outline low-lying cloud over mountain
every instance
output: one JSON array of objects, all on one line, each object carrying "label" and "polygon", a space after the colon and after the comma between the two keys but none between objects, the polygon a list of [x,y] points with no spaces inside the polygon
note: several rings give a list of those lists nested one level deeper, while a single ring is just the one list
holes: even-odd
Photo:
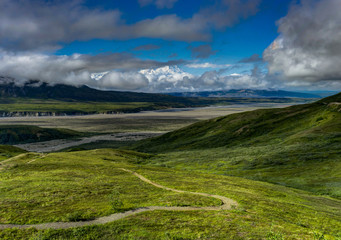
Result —
[{"label": "low-lying cloud over mountain", "polygon": [[175,66],[173,67],[164,67],[157,69],[142,70],[139,72],[148,78],[149,82],[148,86],[146,88],[142,88],[143,91],[160,92],[183,91],[198,91],[220,89],[244,88],[248,86],[252,88],[267,88],[274,85],[266,79],[265,74],[260,71],[257,67],[253,70],[251,74],[224,74],[225,70],[213,70],[204,72],[202,75],[198,76],[187,73]]},{"label": "low-lying cloud over mountain", "polygon": [[[175,61],[161,62],[150,60],[143,60],[136,58],[129,54],[124,54],[118,53],[107,55],[99,55],[93,56],[76,54],[69,56],[61,56],[47,55],[35,53],[23,54],[9,54],[3,53],[0,57],[0,76],[6,76],[14,78],[18,86],[29,80],[39,80],[53,85],[59,83],[77,86],[86,85],[93,87],[107,89],[137,90],[148,85],[148,80],[143,74],[139,73],[139,69],[152,68],[158,68],[164,66],[170,66],[184,62],[182,61]],[[96,82],[91,77],[93,72],[101,72],[109,70],[104,77],[99,78]]]},{"label": "low-lying cloud over mountain", "polygon": [[[121,60],[123,56],[107,56],[108,61],[101,61],[104,59],[93,56],[74,55],[70,57],[64,56],[48,56],[36,54],[28,56],[23,55],[19,56],[8,56],[4,59],[0,59],[0,76],[9,76],[15,78],[15,83],[19,85],[30,80],[39,80],[47,83],[51,85],[62,83],[77,86],[85,85],[100,89],[124,90],[152,92],[191,91],[216,90],[251,87],[252,88],[264,88],[273,86],[265,77],[264,73],[260,72],[258,68],[254,69],[251,74],[224,74],[225,69],[207,71],[198,76],[189,73],[182,70],[175,65],[168,65],[173,62],[162,63],[151,61],[147,62],[125,56],[129,60],[127,65]],[[114,66],[123,70],[118,70],[104,71]],[[146,69],[137,70],[146,66]]]}]

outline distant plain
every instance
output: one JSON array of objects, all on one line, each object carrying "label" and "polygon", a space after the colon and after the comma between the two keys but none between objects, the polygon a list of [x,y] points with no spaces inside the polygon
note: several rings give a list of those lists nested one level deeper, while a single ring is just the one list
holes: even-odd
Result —
[{"label": "distant plain", "polygon": [[98,114],[78,116],[58,116],[36,117],[8,117],[0,118],[0,125],[31,125],[48,128],[65,128],[83,132],[109,133],[126,132],[166,132],[178,129],[189,125],[195,122],[226,115],[263,108],[285,107],[291,104],[275,103],[254,103],[252,104],[241,104],[222,106],[217,106],[197,108],[188,108],[168,110],[147,111],[136,113],[114,114]]}]

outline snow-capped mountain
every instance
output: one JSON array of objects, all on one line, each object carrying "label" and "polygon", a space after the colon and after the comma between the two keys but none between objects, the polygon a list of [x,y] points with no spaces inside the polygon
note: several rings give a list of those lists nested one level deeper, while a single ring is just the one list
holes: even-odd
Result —
[{"label": "snow-capped mountain", "polygon": [[109,72],[107,71],[108,72],[95,73],[91,73],[90,78],[91,76],[91,79],[95,80],[99,80],[105,75]]},{"label": "snow-capped mountain", "polygon": [[191,74],[183,71],[179,68],[176,66],[165,66],[160,68],[154,69],[148,69],[140,70],[139,72],[144,75],[145,75],[149,82],[155,82],[153,81],[164,82],[175,82],[183,80],[184,77],[192,78],[195,77]]}]

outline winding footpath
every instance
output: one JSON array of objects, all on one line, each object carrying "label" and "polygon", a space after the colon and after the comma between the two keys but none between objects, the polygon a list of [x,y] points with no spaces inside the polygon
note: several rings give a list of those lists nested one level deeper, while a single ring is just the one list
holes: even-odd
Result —
[{"label": "winding footpath", "polygon": [[[10,158],[0,162],[0,171],[4,169],[6,165],[3,164],[14,160],[20,159],[20,158],[25,156],[29,153],[23,153],[21,154],[20,154],[16,156]],[[29,164],[37,160],[38,159],[42,158],[46,155],[42,154],[37,154],[39,155],[35,158],[26,163],[27,164]]]},{"label": "winding footpath", "polygon": [[170,207],[158,206],[144,207],[128,211],[121,213],[117,213],[107,216],[98,218],[94,220],[75,222],[57,222],[37,224],[18,225],[14,224],[0,224],[0,229],[15,228],[23,229],[27,228],[46,229],[63,229],[79,227],[87,226],[91,225],[104,224],[112,222],[129,216],[148,211],[160,210],[175,211],[180,211],[217,210],[228,210],[232,208],[238,206],[237,202],[233,200],[223,196],[209,194],[205,193],[193,192],[186,191],[169,188],[153,182],[141,175],[128,169],[120,168],[121,170],[132,174],[139,178],[139,179],[156,187],[175,192],[180,193],[186,193],[203,196],[216,198],[222,201],[222,205],[214,207]]},{"label": "winding footpath", "polygon": [[14,160],[19,159],[27,154],[28,153],[24,153],[20,154],[16,156],[9,158],[0,162],[0,170],[3,170],[4,168],[4,163],[6,163]]}]

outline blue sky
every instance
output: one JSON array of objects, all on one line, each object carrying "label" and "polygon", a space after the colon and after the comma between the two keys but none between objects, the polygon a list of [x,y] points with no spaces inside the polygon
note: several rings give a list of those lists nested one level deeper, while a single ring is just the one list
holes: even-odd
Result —
[{"label": "blue sky", "polygon": [[308,90],[341,90],[340,78],[341,54],[339,27],[341,6],[337,0],[152,0],[98,1],[94,0],[2,0],[0,4],[0,75],[14,78],[21,83],[31,79],[38,79],[52,84],[61,83],[79,86],[84,84],[101,89],[126,90],[152,92],[218,90],[237,88]]},{"label": "blue sky", "polygon": [[[127,52],[135,55],[142,59],[151,59],[159,61],[166,61],[172,59],[180,59],[188,61],[203,62],[208,62],[216,64],[235,64],[242,59],[250,56],[256,54],[262,55],[263,51],[267,48],[278,35],[276,21],[287,14],[288,8],[292,1],[288,0],[275,1],[269,0],[265,0],[259,4],[259,10],[256,14],[245,19],[240,19],[240,22],[230,27],[218,30],[214,29],[209,29],[211,35],[211,39],[207,41],[181,41],[167,40],[156,38],[136,38],[125,40],[110,40],[96,39],[84,41],[74,41],[65,45],[54,54],[60,55],[70,55],[75,53],[96,55],[96,54],[112,52]],[[211,1],[184,0],[176,2],[173,8],[159,9],[153,4],[141,7],[137,0],[119,1],[105,1],[101,3],[89,0],[85,2],[85,5],[92,8],[118,9],[122,12],[125,21],[129,24],[133,24],[139,21],[150,18],[154,18],[160,15],[169,14],[175,14],[183,18],[189,18],[202,9],[210,5]],[[212,49],[215,53],[206,58],[196,58],[192,56],[190,47],[197,47],[201,45],[210,45]],[[142,46],[151,46],[155,46],[149,50],[135,49]],[[192,73],[198,73],[198,69],[185,68]],[[248,64],[248,68],[253,67]]]}]

